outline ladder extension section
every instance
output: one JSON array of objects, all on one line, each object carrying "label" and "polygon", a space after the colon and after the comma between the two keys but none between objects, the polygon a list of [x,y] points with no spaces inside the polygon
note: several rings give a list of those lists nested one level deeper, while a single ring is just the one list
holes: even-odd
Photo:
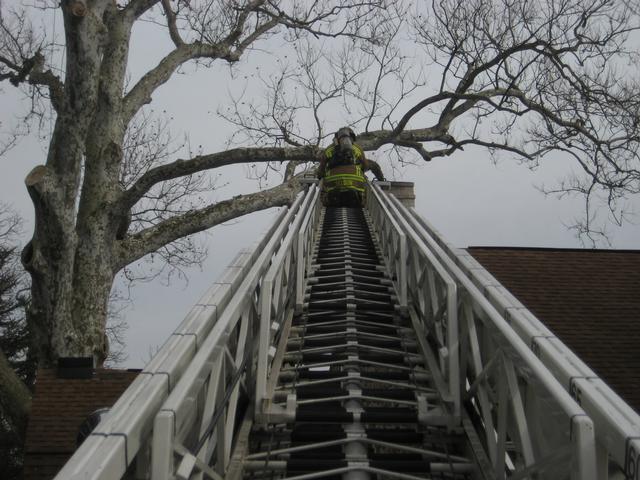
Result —
[{"label": "ladder extension section", "polygon": [[640,479],[640,417],[529,312],[465,252],[449,245],[431,225],[387,193],[384,182],[370,184],[365,209],[322,209],[318,186],[311,183],[290,207],[282,210],[269,230],[252,248],[242,252],[198,303],[57,476],[56,480],[84,479],[151,478],[155,480],[197,478],[310,480],[316,478],[432,480],[436,479],[488,479],[589,480]]},{"label": "ladder extension section", "polygon": [[307,282],[304,311],[293,320],[273,397],[284,409],[288,399],[295,398],[295,415],[290,423],[280,423],[280,419],[255,425],[250,437],[250,450],[244,462],[244,478],[321,478],[341,476],[358,480],[386,476],[393,478],[433,478],[470,479],[475,466],[464,455],[466,437],[449,428],[455,421],[442,405],[408,319],[402,316],[396,300],[395,291],[377,252],[363,210],[354,208],[330,208],[325,211]]},{"label": "ladder extension section", "polygon": [[[405,222],[431,253],[432,257],[455,279],[462,297],[495,318],[502,317],[502,323],[508,325],[511,334],[517,335],[539,360],[545,370],[544,377],[551,376],[574,398],[592,424],[596,440],[594,457],[598,465],[591,475],[600,480],[624,478],[636,480],[640,478],[640,416],[607,385],[558,338],[466,251],[455,247],[427,221],[414,210],[405,208],[394,196],[384,194],[378,186],[373,185],[372,190],[378,192],[377,198],[382,198],[392,212],[396,221]],[[527,412],[532,422],[547,421],[547,416],[538,412]],[[510,346],[521,343],[514,339],[509,341]],[[588,457],[586,450],[583,457]]]}]

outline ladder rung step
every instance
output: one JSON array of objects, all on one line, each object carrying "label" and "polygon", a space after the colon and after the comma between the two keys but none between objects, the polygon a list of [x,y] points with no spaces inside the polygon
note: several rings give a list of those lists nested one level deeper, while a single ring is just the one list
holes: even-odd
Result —
[{"label": "ladder rung step", "polygon": [[347,358],[347,353],[339,354],[335,354],[332,352],[328,352],[326,353],[306,353],[302,355],[302,363],[319,363],[329,361],[333,361],[342,360]]},{"label": "ladder rung step", "polygon": [[[369,353],[361,352],[357,355],[360,360],[379,363],[400,365],[405,366],[404,362],[409,360],[408,364],[415,365],[419,365],[424,363],[423,359],[418,354],[410,354],[407,360],[407,355],[399,353],[393,353],[387,354],[383,352],[377,353]],[[331,361],[336,361],[348,359],[348,352],[330,352],[315,352],[303,353],[301,357],[297,356],[289,357],[292,361],[299,360],[298,363],[307,364],[313,364]],[[296,355],[296,349],[290,351],[287,355]]]},{"label": "ladder rung step", "polygon": [[423,434],[412,429],[377,429],[366,429],[366,436],[371,439],[395,443],[421,444],[423,441]]},{"label": "ladder rung step", "polygon": [[344,331],[332,334],[326,334],[330,336],[315,338],[308,338],[302,337],[290,339],[289,343],[292,349],[303,348],[313,348],[325,346],[341,345],[345,345],[350,341],[356,341],[363,346],[389,348],[402,349],[402,342],[396,337],[392,337],[387,339],[383,338],[373,338],[363,335],[359,332],[349,333]]},{"label": "ladder rung step", "polygon": [[364,423],[416,423],[418,420],[418,416],[416,410],[403,408],[376,408],[372,407],[366,409],[361,415],[361,421]]},{"label": "ladder rung step", "polygon": [[358,336],[358,343],[364,346],[388,348],[403,349],[402,343],[397,337],[387,338],[372,338],[360,335],[362,336]]},{"label": "ladder rung step", "polygon": [[[354,299],[348,303],[355,305],[356,309],[363,311],[380,311],[391,312],[395,310],[394,305],[384,303],[368,301],[358,299]],[[346,310],[347,306],[347,299],[339,301],[332,300],[322,301],[316,301],[308,304],[308,309],[311,311],[326,310]]]},{"label": "ladder rung step", "polygon": [[405,371],[392,370],[388,371],[360,371],[361,377],[366,377],[374,379],[385,380],[397,380],[410,381],[410,374]]},{"label": "ladder rung step", "polygon": [[414,460],[407,460],[401,459],[395,460],[389,459],[387,460],[370,460],[368,464],[372,467],[397,472],[402,472],[425,473],[430,472],[431,468],[430,463],[422,459]]},{"label": "ladder rung step", "polygon": [[343,408],[330,408],[325,404],[308,407],[307,406],[299,407],[296,411],[295,418],[296,422],[313,422],[332,423],[336,424],[341,423],[349,423],[353,421],[353,414],[347,411]]},{"label": "ladder rung step", "polygon": [[360,326],[356,325],[353,327],[346,322],[341,324],[327,325],[319,325],[315,326],[311,325],[307,326],[299,332],[300,337],[304,336],[323,335],[337,334],[342,335],[346,334],[346,328],[356,328],[359,336],[364,338],[368,335],[392,336],[395,338],[399,338],[394,330],[394,329],[371,326]]},{"label": "ladder rung step", "polygon": [[[300,424],[295,426],[290,435],[292,445],[295,446],[309,442],[315,442],[336,440],[346,438],[346,435],[341,425],[335,424],[328,424],[324,425],[320,424]],[[340,451],[341,446],[334,447]]]},{"label": "ladder rung step", "polygon": [[404,400],[411,401],[415,400],[415,394],[413,390],[409,389],[400,389],[395,388],[391,389],[363,389],[362,394],[366,396],[386,398],[390,399],[399,400]]},{"label": "ladder rung step", "polygon": [[400,353],[372,352],[374,353],[363,353],[359,354],[359,359],[373,362],[377,362],[391,364],[402,364],[405,359],[405,355]]},{"label": "ladder rung step", "polygon": [[372,264],[378,265],[379,263],[375,257],[374,259],[375,252],[372,250],[369,251],[355,252],[343,252],[342,254],[328,255],[319,255],[316,260],[316,266],[325,266],[328,264],[344,264],[347,260],[353,263]]},{"label": "ladder rung step", "polygon": [[[330,283],[326,284],[322,283],[310,285],[308,289],[310,293],[322,292],[327,291],[346,291],[346,282],[341,282]],[[377,283],[358,283],[357,286],[358,289],[365,289],[370,292],[390,293],[390,289],[388,285]]]},{"label": "ladder rung step", "polygon": [[[364,348],[368,347],[389,348],[399,350],[403,349],[401,342],[397,339],[378,339],[362,337],[355,334],[345,334],[341,336],[334,335],[324,338],[317,338],[305,339],[304,337],[291,339],[286,350],[292,352],[301,349],[307,349],[323,347],[338,346],[348,346],[348,342],[357,340],[358,346]],[[406,348],[407,352],[411,348]]]},{"label": "ladder rung step", "polygon": [[[393,303],[393,298],[391,295],[384,293],[370,293],[368,294],[364,292],[355,290],[353,293],[355,299],[355,303],[361,305],[367,305],[371,304],[388,306],[391,311],[394,308]],[[333,291],[315,292],[311,292],[309,296],[308,301],[312,304],[319,301],[345,299],[345,290],[331,290]]]},{"label": "ladder rung step", "polygon": [[321,470],[328,470],[346,467],[347,465],[347,460],[316,458],[303,458],[299,459],[295,458],[287,461],[287,471],[299,473],[304,472],[311,472]]},{"label": "ladder rung step", "polygon": [[[365,369],[361,369],[359,376],[378,380],[403,381],[410,381],[410,374],[405,371],[392,370],[386,371],[369,371]],[[342,370],[331,370],[321,371],[301,369],[297,371],[299,380],[329,380],[346,376],[348,373]],[[289,372],[283,372],[284,378],[290,378]],[[357,380],[358,376],[353,378]]]},{"label": "ladder rung step", "polygon": [[346,310],[347,306],[346,299],[339,301],[326,301],[310,303],[308,307],[310,311],[311,310],[325,310],[329,309],[338,310]]},{"label": "ladder rung step", "polygon": [[290,459],[295,459],[300,460],[317,458],[320,459],[324,459],[343,460],[345,457],[343,451],[339,450],[326,450],[322,451],[314,449],[305,451],[297,452],[290,454]]},{"label": "ladder rung step", "polygon": [[357,245],[362,249],[359,251],[366,250],[374,250],[374,245],[368,235],[361,231],[362,232],[352,232],[352,234],[346,235],[343,233],[335,233],[327,234],[329,237],[320,241],[317,246],[318,248],[318,254],[320,255],[324,252],[332,252],[339,251],[344,252],[346,247],[350,245]]},{"label": "ladder rung step", "polygon": [[298,370],[298,378],[306,380],[320,380],[331,379],[341,377],[346,375],[346,373],[342,371],[332,371],[328,370],[324,371]]},{"label": "ladder rung step", "polygon": [[346,390],[339,387],[331,386],[301,386],[296,388],[296,395],[297,399],[319,398],[343,396],[349,394]]},{"label": "ladder rung step", "polygon": [[[326,404],[317,404],[319,405],[302,406],[297,409],[295,418],[297,422],[317,422],[332,423],[336,424],[341,423],[351,423],[353,420],[353,414],[340,407],[330,406]],[[360,417],[363,423],[416,423],[418,419],[417,410],[404,408],[395,408],[372,407],[365,408]]]},{"label": "ladder rung step", "polygon": [[[296,389],[296,395],[298,399],[320,398],[344,396],[350,394],[347,390],[339,387],[331,386],[301,386]],[[361,390],[363,396],[383,398],[397,400],[404,400],[411,401],[415,400],[415,394],[413,390],[409,389],[399,389],[395,388],[385,389],[370,389],[366,388]]]},{"label": "ladder rung step", "polygon": [[[367,241],[366,244],[361,244],[351,243],[346,246],[350,253],[354,253],[367,252],[375,249],[371,241]],[[318,251],[322,250],[324,254],[336,255],[340,255],[345,251],[345,247],[342,243],[333,247],[321,247],[319,242],[316,246],[316,250]]]}]

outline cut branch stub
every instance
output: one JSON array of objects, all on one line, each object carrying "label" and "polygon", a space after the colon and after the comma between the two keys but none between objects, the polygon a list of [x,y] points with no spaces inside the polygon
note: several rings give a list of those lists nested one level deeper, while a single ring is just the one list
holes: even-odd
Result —
[{"label": "cut branch stub", "polygon": [[69,0],[68,4],[68,8],[72,15],[78,17],[82,17],[86,16],[88,8],[85,0]]},{"label": "cut branch stub", "polygon": [[36,215],[35,235],[44,235],[49,239],[53,238],[70,240],[68,236],[70,232],[65,223],[64,211],[61,210],[62,202],[60,199],[60,189],[57,178],[52,173],[49,168],[43,165],[40,165],[33,168],[31,172],[26,176],[25,182],[28,192],[33,202]]}]

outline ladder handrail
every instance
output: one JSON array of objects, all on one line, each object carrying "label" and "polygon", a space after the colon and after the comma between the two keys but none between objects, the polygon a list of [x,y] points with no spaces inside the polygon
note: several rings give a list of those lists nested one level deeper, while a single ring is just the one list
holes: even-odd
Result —
[{"label": "ladder handrail", "polygon": [[[121,478],[136,457],[141,462],[148,461],[147,449],[150,445],[149,434],[156,414],[169,394],[173,390],[223,312],[256,261],[277,239],[276,232],[290,223],[302,200],[300,195],[290,209],[286,207],[277,215],[269,230],[257,241],[253,249],[243,249],[201,299],[189,312],[174,332],[112,407],[104,419],[78,449],[56,476],[57,480],[80,478],[84,479]],[[138,455],[142,449],[144,455]]]},{"label": "ladder handrail", "polygon": [[[426,289],[430,288],[430,294],[436,295],[435,288],[431,283],[426,272],[415,272],[415,281],[419,281],[418,276],[422,277],[422,286],[410,285],[411,259],[414,264],[419,260],[418,255],[433,267],[435,273],[443,283],[446,297],[443,301],[446,305],[446,340],[441,342],[441,351],[435,353],[440,353],[446,360],[446,374],[447,382],[446,392],[440,392],[444,400],[451,403],[454,421],[458,423],[460,419],[461,402],[459,368],[458,362],[459,354],[458,322],[456,305],[457,301],[457,285],[453,279],[404,219],[397,212],[396,207],[385,200],[381,191],[376,187],[371,189],[367,198],[369,211],[372,216],[372,222],[378,229],[378,234],[384,229],[384,225],[380,223],[379,216],[375,214],[378,209],[386,215],[392,217],[394,227],[400,231],[398,237],[403,241],[399,259],[400,263],[387,260],[387,266],[390,274],[398,279],[397,283],[405,289],[404,307],[408,307],[408,301],[412,300],[413,308],[418,309],[417,316],[423,323],[426,317],[437,312],[426,312],[422,304],[417,297]],[[384,255],[388,259],[394,255]],[[431,327],[425,324],[423,328]],[[414,258],[410,259],[411,254]]]},{"label": "ladder handrail", "polygon": [[[518,380],[526,382],[529,376],[533,382],[525,391],[530,393],[540,386],[569,420],[571,425],[571,437],[577,478],[584,479],[591,478],[595,479],[595,440],[593,434],[593,423],[583,410],[571,397],[509,325],[507,321],[483,295],[476,286],[452,260],[436,251],[439,246],[429,239],[427,234],[415,218],[393,195],[383,192],[379,185],[374,183],[371,189],[389,204],[388,211],[396,211],[406,222],[404,226],[414,231],[407,235],[414,239],[414,232],[436,253],[437,261],[445,265],[458,284],[460,299],[459,303],[461,311],[461,330],[464,324],[466,331],[461,333],[461,339],[467,338],[467,345],[462,348],[460,353],[471,357],[470,366],[476,368],[476,380],[470,385],[464,386],[468,396],[477,393],[482,387],[482,378],[486,378],[498,364],[504,367],[504,378],[498,378],[499,387],[507,400],[507,394],[521,396]],[[516,433],[520,434],[525,464],[533,460],[533,447],[527,437],[530,429],[526,423],[523,401],[518,398],[511,398],[512,409],[521,413],[514,415],[517,426]],[[482,342],[474,341],[476,329],[480,327],[488,328],[488,332],[498,347],[495,351],[500,357],[496,362],[494,358],[482,358]],[[496,475],[503,469],[500,456],[490,449],[490,455],[496,466]],[[504,433],[500,433],[500,420],[495,427],[499,440],[502,434],[504,450]],[[487,431],[487,443],[491,444],[494,433]],[[489,414],[484,414],[485,425],[493,420]],[[478,398],[477,402],[482,405],[487,399]],[[480,406],[481,412],[489,408]],[[483,324],[476,326],[476,320]],[[410,291],[414,286],[408,285]],[[484,366],[482,360],[488,361]]]},{"label": "ladder handrail", "polygon": [[256,416],[269,406],[263,405],[263,401],[270,401],[267,385],[270,377],[271,365],[269,358],[276,348],[273,336],[283,333],[283,324],[287,315],[293,313],[298,294],[298,288],[302,286],[298,275],[306,273],[297,267],[306,263],[298,255],[301,251],[297,242],[302,242],[313,237],[312,232],[309,227],[313,226],[311,219],[316,213],[320,204],[319,200],[320,192],[315,184],[310,190],[301,209],[301,214],[297,215],[291,227],[269,269],[262,280],[262,286],[260,294],[260,319],[257,361],[255,401]]},{"label": "ladder handrail", "polygon": [[[515,331],[560,383],[578,402],[594,422],[596,441],[607,451],[600,454],[600,458],[606,460],[608,452],[620,470],[629,478],[636,480],[640,478],[640,415],[636,412],[531,312],[495,279],[471,254],[448,243],[438,231],[413,208],[407,210],[426,232],[425,241],[431,244],[439,257],[447,257],[483,291],[485,296],[498,310],[503,311],[505,317]],[[606,466],[600,466],[600,478],[606,478],[603,470]]]},{"label": "ladder handrail", "polygon": [[[213,453],[217,453],[216,470],[218,475],[223,475],[230,461],[231,449],[235,439],[235,417],[241,388],[248,393],[255,392],[256,376],[264,374],[255,358],[260,337],[259,329],[262,299],[266,292],[270,290],[269,283],[274,270],[282,267],[292,246],[302,219],[307,215],[317,198],[317,185],[311,185],[304,194],[300,196],[290,211],[287,222],[279,225],[271,241],[262,251],[198,352],[193,359],[188,369],[155,416],[152,449],[152,478],[160,480],[190,475],[193,469],[202,469],[209,464]],[[294,305],[295,288],[291,287],[282,292],[289,297],[281,300],[293,310]],[[193,452],[185,443],[192,444],[194,435],[200,448]],[[209,422],[213,416],[219,424],[214,429]],[[174,462],[174,452],[182,458],[179,462]]]}]

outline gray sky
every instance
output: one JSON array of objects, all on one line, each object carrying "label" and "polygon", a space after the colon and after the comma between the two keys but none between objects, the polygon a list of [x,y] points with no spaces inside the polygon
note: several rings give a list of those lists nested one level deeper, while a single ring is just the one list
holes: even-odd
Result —
[{"label": "gray sky", "polygon": [[[393,169],[384,155],[376,153],[369,155],[380,163],[388,179],[416,182],[416,209],[456,246],[485,245],[548,247],[581,247],[579,240],[563,225],[582,215],[583,200],[548,198],[535,189],[535,185],[551,185],[574,166],[564,158],[550,158],[534,172],[508,158],[494,165],[482,149],[470,149],[463,153],[426,163]],[[213,229],[205,236],[209,254],[202,270],[192,269],[188,272],[188,282],[178,279],[166,287],[158,281],[137,285],[132,292],[132,303],[124,313],[129,326],[126,336],[128,358],[123,367],[142,367],[152,351],[160,345],[240,249],[251,244],[267,227],[275,211],[254,214]],[[233,129],[215,116],[216,108],[226,102],[230,87],[226,68],[222,64],[216,69],[186,70],[187,74],[176,76],[156,92],[152,106],[158,113],[164,110],[174,117],[173,126],[176,136],[188,131],[192,146],[202,145],[204,152],[220,151]],[[22,140],[19,146],[1,159],[0,200],[11,204],[26,218],[25,241],[32,230],[32,207],[22,181],[30,169],[44,162],[46,146],[30,136]],[[143,23],[136,31],[135,45],[131,53],[132,75],[134,79],[161,57],[169,46],[167,36],[158,34],[158,27]],[[212,193],[212,199],[222,199],[256,189],[256,182],[247,179],[246,168],[239,166],[223,170],[223,180],[231,185]],[[637,215],[634,224],[627,223],[621,228],[611,227],[612,248],[638,249],[640,241],[640,228]],[[21,100],[8,85],[2,87],[0,118],[4,133],[21,109]],[[267,58],[252,64],[265,69],[271,60]],[[640,212],[640,199],[630,200],[635,212]],[[45,20],[50,28],[53,24],[51,14]]]}]

